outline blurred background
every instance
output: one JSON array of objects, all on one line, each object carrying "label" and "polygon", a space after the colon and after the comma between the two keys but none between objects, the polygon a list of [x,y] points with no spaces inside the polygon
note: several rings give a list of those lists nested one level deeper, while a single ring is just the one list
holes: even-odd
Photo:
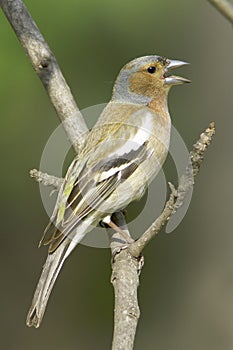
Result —
[{"label": "blurred background", "polygon": [[[145,259],[139,290],[141,313],[134,349],[187,350],[233,350],[233,243],[232,206],[233,168],[232,155],[233,141],[232,132],[233,124],[232,81],[233,37],[232,26],[205,0],[155,1],[148,0],[88,1],[26,1],[25,3],[56,56],[80,108],[106,102],[110,99],[113,82],[120,68],[131,59],[148,54],[158,54],[172,58],[184,60],[192,64],[176,72],[191,79],[192,85],[174,88],[169,97],[169,104],[174,126],[179,132],[189,149],[210,122],[215,120],[217,133],[207,153],[195,186],[191,205],[182,223],[169,235],[163,230],[144,251]],[[48,219],[40,197],[39,186],[27,176],[30,169],[39,167],[42,152],[49,137],[59,122],[41,83],[32,69],[15,35],[1,11],[0,14],[0,67],[1,159],[1,234],[0,255],[1,259],[0,318],[1,347],[5,349],[45,350],[52,349],[109,349],[111,345],[113,322],[113,291],[110,281],[111,271],[109,250],[80,245],[65,264],[51,297],[41,328],[35,330],[26,327],[25,320],[35,286],[47,253],[45,248],[37,249],[37,245]],[[166,180],[177,182],[172,160],[168,159],[165,168]]]}]

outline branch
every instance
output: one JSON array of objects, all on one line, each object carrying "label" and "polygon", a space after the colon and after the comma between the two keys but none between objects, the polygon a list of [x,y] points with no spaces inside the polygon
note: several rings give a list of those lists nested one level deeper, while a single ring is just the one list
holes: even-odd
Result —
[{"label": "branch", "polygon": [[215,132],[215,127],[213,122],[200,136],[199,140],[194,144],[193,149],[190,153],[191,164],[187,168],[185,173],[181,178],[177,189],[170,183],[171,193],[162,213],[141,237],[137,240],[123,249],[116,252],[112,265],[112,282],[114,287],[115,297],[115,317],[113,343],[112,350],[132,350],[138,321],[140,314],[137,298],[137,290],[139,283],[139,277],[143,264],[143,258],[141,254],[146,245],[157,235],[165,223],[167,223],[171,216],[183,203],[185,197],[193,183],[193,178],[198,174],[203,158],[204,153],[210,143]]},{"label": "branch", "polygon": [[[171,194],[162,214],[142,236],[138,241],[127,246],[121,236],[116,233],[112,233],[111,238],[111,245],[113,257],[112,266],[112,281],[115,292],[115,320],[112,350],[132,350],[137,326],[140,313],[137,298],[137,290],[139,283],[139,276],[143,263],[142,250],[157,233],[179,206],[182,205],[183,199],[189,188],[192,183],[192,178],[198,173],[204,152],[209,144],[214,133],[214,126],[212,123],[209,128],[201,135],[200,139],[194,146],[194,148],[190,155],[193,167],[190,175],[189,168],[186,173],[181,179],[177,190],[171,185]],[[88,130],[84,120],[76,104],[69,88],[61,72],[54,56],[21,0],[0,0],[0,6],[7,17],[30,60],[34,69],[41,80],[60,119],[71,143],[77,154],[82,145]],[[51,185],[58,189],[62,180],[34,169],[30,172],[32,177],[45,185]],[[120,212],[115,214],[115,222],[129,236],[129,232],[126,226],[123,214]]]},{"label": "branch", "polygon": [[7,18],[14,30],[19,40],[26,52],[33,67],[43,84],[56,111],[63,125],[69,140],[77,153],[84,141],[85,137],[88,133],[88,129],[69,88],[54,56],[35,23],[21,0],[0,0],[0,5]]},{"label": "branch", "polygon": [[208,0],[219,12],[233,24],[233,5],[230,1],[226,0]]},{"label": "branch", "polygon": [[[76,154],[81,147],[88,132],[88,129],[69,88],[63,76],[56,60],[54,56],[35,23],[21,0],[0,0],[0,5],[7,18],[28,56],[33,67],[43,84],[67,134],[68,138],[73,146]],[[36,180],[46,186],[52,186],[58,189],[62,183],[62,179],[41,172],[35,169],[30,171],[30,176]],[[125,243],[117,232],[111,234],[111,245],[113,256],[117,252],[119,248],[125,245]],[[123,214],[119,212],[115,217],[115,223],[125,231],[130,238]],[[136,270],[135,278],[138,278]],[[116,298],[118,298],[119,293],[117,292]],[[132,335],[132,342],[135,336]],[[118,292],[120,287],[119,285]]]},{"label": "branch", "polygon": [[50,175],[46,173],[44,173],[36,169],[32,169],[29,173],[30,173],[30,177],[37,181],[37,182],[41,183],[45,186],[51,186],[55,188],[56,189],[60,189],[61,186],[64,180],[64,179],[56,177],[57,176]]},{"label": "branch", "polygon": [[113,337],[112,350],[132,350],[138,321],[140,313],[137,296],[137,289],[139,285],[139,272],[143,264],[143,257],[133,258],[128,249],[125,249],[115,256],[112,266],[112,276],[111,281],[113,285],[115,297],[114,320],[114,333]]},{"label": "branch", "polygon": [[[20,42],[25,50],[34,69],[43,84],[67,134],[68,138],[72,145],[77,154],[82,145],[89,131],[81,113],[63,76],[55,57],[49,47],[32,18],[26,7],[21,0],[0,0],[0,5],[8,20],[16,34]],[[37,181],[47,184],[49,182],[48,178],[38,179],[41,177],[33,176]],[[54,179],[52,180],[52,187],[53,185]]]},{"label": "branch", "polygon": [[199,172],[201,164],[202,163],[204,154],[211,141],[213,136],[215,133],[215,126],[212,122],[207,129],[201,134],[199,140],[193,145],[193,149],[190,153],[190,157],[191,163],[187,166],[185,174],[180,178],[179,183],[177,190],[175,188],[172,184],[168,183],[171,189],[171,194],[169,200],[168,200],[162,213],[146,231],[142,235],[138,240],[130,245],[128,249],[133,256],[139,256],[144,248],[151,240],[161,229],[164,225],[170,219],[171,215],[175,213],[178,208],[182,206],[186,195],[194,184],[194,178]]}]

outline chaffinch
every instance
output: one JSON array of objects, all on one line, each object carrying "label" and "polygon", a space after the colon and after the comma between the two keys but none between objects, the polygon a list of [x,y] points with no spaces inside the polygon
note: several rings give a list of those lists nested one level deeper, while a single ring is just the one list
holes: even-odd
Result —
[{"label": "chaffinch", "polygon": [[167,103],[167,97],[171,86],[186,83],[190,80],[176,76],[168,76],[169,70],[186,64],[185,62],[167,59],[159,56],[145,56],[131,61],[122,68],[115,82],[111,100],[103,111],[94,127],[89,134],[79,154],[73,161],[68,170],[63,184],[59,192],[54,212],[40,244],[49,244],[48,256],[42,271],[27,318],[27,326],[39,327],[42,320],[48,299],[56,279],[65,260],[90,229],[101,221],[122,233],[111,218],[111,214],[124,208],[132,201],[140,198],[148,185],[159,171],[166,157],[169,147],[171,123]]}]

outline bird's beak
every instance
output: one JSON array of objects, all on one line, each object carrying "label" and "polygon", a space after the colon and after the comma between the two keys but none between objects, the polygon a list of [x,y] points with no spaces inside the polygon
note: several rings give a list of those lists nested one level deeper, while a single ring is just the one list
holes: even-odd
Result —
[{"label": "bird's beak", "polygon": [[178,76],[167,76],[168,71],[171,69],[177,68],[182,66],[185,65],[189,64],[189,63],[177,60],[169,60],[169,62],[166,68],[165,77],[165,85],[179,85],[185,83],[190,83],[191,81],[185,78]]}]

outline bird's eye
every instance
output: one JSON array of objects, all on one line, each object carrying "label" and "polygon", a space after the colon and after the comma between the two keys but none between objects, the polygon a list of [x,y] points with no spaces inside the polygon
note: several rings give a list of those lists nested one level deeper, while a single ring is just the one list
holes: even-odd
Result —
[{"label": "bird's eye", "polygon": [[155,73],[156,69],[156,67],[154,66],[149,66],[147,69],[148,73],[152,74]]}]

